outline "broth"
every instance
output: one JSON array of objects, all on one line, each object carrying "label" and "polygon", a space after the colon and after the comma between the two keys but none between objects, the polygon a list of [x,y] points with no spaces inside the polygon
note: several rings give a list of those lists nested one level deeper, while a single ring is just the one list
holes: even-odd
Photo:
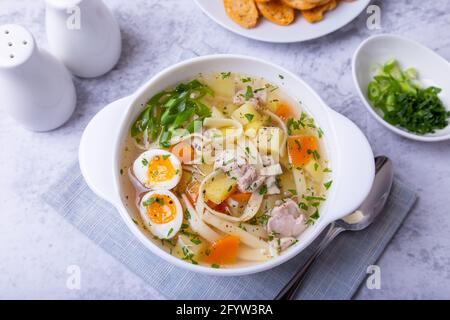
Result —
[{"label": "broth", "polygon": [[[132,127],[125,141],[120,170],[123,199],[135,224],[160,248],[185,261],[215,268],[230,268],[264,262],[280,254],[298,242],[297,238],[320,217],[320,208],[332,183],[321,130],[298,102],[283,94],[279,88],[260,78],[226,72],[203,74],[152,97]],[[181,210],[175,207],[179,203]]]}]

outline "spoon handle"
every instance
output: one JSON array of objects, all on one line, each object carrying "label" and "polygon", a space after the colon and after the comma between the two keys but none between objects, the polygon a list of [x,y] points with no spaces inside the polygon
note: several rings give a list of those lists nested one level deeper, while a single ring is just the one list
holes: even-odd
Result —
[{"label": "spoon handle", "polygon": [[333,222],[330,227],[327,233],[318,246],[314,254],[299,268],[291,279],[286,285],[278,294],[273,300],[293,300],[298,290],[307,276],[309,270],[316,260],[321,254],[328,246],[341,232],[346,231],[342,227],[336,226]]}]

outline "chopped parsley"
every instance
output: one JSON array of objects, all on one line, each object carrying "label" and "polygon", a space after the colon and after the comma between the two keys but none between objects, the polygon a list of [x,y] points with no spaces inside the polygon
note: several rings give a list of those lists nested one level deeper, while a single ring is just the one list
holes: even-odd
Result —
[{"label": "chopped parsley", "polygon": [[443,129],[449,125],[450,112],[447,111],[439,97],[439,94],[442,90],[436,87],[432,87],[423,88],[417,82],[417,71],[413,68],[403,71],[396,60],[391,60],[382,66],[373,80],[368,86],[368,97],[374,107],[382,112],[384,120],[394,126],[400,127],[408,131],[421,135],[432,133],[439,129]]},{"label": "chopped parsley", "polygon": [[318,171],[319,167],[319,165],[316,161],[314,164],[314,171]]},{"label": "chopped parsley", "polygon": [[231,76],[231,72],[221,72],[221,75],[222,79],[225,79],[230,77]]},{"label": "chopped parsley", "polygon": [[263,215],[255,217],[248,222],[251,225],[259,225],[263,226],[267,225],[267,223],[270,217],[269,215],[263,214]]},{"label": "chopped parsley", "polygon": [[255,97],[254,96],[253,90],[251,86],[247,86],[246,91],[244,95],[245,100],[247,101]]},{"label": "chopped parsley", "polygon": [[212,264],[211,267],[214,268],[219,269],[220,267],[220,265],[218,264]]},{"label": "chopped parsley", "polygon": [[333,182],[332,180],[328,182],[324,184],[324,185],[327,191],[329,188],[330,188]]},{"label": "chopped parsley", "polygon": [[249,113],[247,113],[246,115],[245,113],[245,117],[249,122],[253,122],[252,121],[254,117],[254,115]]},{"label": "chopped parsley", "polygon": [[303,202],[300,202],[299,205],[300,208],[305,211],[308,211],[309,208],[307,204]]},{"label": "chopped parsley", "polygon": [[259,191],[260,196],[261,195],[263,195],[267,194],[268,190],[267,185],[265,184],[263,185],[262,185]]},{"label": "chopped parsley", "polygon": [[191,218],[190,212],[186,209],[184,213],[185,218],[188,220],[192,219]]},{"label": "chopped parsley", "polygon": [[146,159],[142,159],[142,164],[145,166],[149,165],[148,164],[148,160]]},{"label": "chopped parsley", "polygon": [[320,214],[318,209],[316,209],[316,211],[310,216],[306,222],[307,225],[312,225],[320,218]]}]

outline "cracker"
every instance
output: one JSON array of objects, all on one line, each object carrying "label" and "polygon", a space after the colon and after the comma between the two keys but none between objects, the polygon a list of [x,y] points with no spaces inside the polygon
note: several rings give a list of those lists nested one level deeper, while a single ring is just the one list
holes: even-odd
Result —
[{"label": "cracker", "polygon": [[264,17],[270,21],[280,25],[285,26],[290,24],[294,21],[295,17],[295,13],[293,8],[289,6],[278,0],[273,0],[269,2],[257,2],[256,4],[260,12]]},{"label": "cracker", "polygon": [[328,3],[309,10],[302,10],[301,12],[303,16],[308,22],[313,23],[318,22],[324,19],[324,14],[327,12],[335,9],[337,5],[337,1],[336,0],[332,0]]},{"label": "cracker", "polygon": [[252,28],[256,26],[259,18],[259,13],[254,0],[223,0],[225,9],[227,14],[230,18],[241,26],[245,28]]}]

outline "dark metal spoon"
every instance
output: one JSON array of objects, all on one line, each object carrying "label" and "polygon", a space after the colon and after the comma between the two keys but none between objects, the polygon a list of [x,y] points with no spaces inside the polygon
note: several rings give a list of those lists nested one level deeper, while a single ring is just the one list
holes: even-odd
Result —
[{"label": "dark metal spoon", "polygon": [[376,176],[371,191],[363,203],[357,211],[343,219],[336,221],[330,225],[328,232],[317,248],[315,252],[304,265],[300,267],[293,277],[273,300],[293,300],[298,290],[302,284],[309,270],[316,260],[324,250],[338,235],[344,231],[360,231],[365,229],[370,226],[375,219],[381,212],[384,207],[390,192],[392,186],[394,173],[392,161],[388,158],[384,156],[375,157]]}]

